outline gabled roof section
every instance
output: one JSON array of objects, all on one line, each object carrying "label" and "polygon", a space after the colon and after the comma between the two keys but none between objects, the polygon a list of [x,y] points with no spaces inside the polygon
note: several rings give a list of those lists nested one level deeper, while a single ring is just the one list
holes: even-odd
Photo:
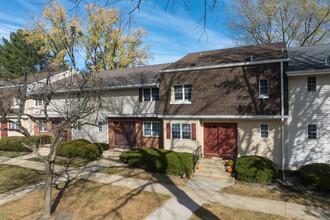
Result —
[{"label": "gabled roof section", "polygon": [[328,44],[323,44],[311,46],[288,48],[289,59],[290,58],[288,71],[302,71],[315,70],[330,69],[330,43]]},{"label": "gabled roof section", "polygon": [[191,53],[187,55],[181,59],[167,67],[166,69],[177,69],[198,67],[209,66],[214,66],[223,64],[244,63],[242,62],[260,61],[269,60],[284,59],[288,58],[285,42],[279,42],[277,43],[266,44],[260,45],[248,46],[232,48],[216,50]]},{"label": "gabled roof section", "polygon": [[151,84],[159,82],[159,80],[160,76],[159,71],[169,66],[170,64],[168,63],[166,64],[151,65],[147,66],[137,67],[118,69],[106,71],[97,72],[96,76],[102,79],[105,87],[114,86],[136,85],[147,84]]}]

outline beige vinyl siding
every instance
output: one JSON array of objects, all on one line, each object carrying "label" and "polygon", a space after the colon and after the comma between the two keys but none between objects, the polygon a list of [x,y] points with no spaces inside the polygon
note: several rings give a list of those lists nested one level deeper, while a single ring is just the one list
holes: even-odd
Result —
[{"label": "beige vinyl siding", "polygon": [[[289,127],[288,131],[289,143],[289,165],[294,166],[299,166],[311,163],[324,163],[330,161],[330,82],[330,74],[326,74],[322,75],[316,75],[316,83],[317,85],[316,92],[307,92],[307,76],[293,76],[289,77]],[[317,124],[317,140],[309,140],[307,136],[307,130],[308,124]]]}]

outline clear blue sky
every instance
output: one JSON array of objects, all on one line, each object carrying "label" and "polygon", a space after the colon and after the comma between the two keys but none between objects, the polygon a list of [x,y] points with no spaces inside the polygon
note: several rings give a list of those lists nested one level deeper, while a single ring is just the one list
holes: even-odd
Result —
[{"label": "clear blue sky", "polygon": [[[181,0],[176,0],[176,4],[173,12],[164,12],[164,5],[159,4],[155,5],[156,0],[150,0],[142,3],[140,10],[134,13],[134,22],[131,26],[141,26],[148,31],[148,35],[145,39],[145,43],[150,46],[151,52],[153,58],[149,60],[149,64],[156,64],[169,62],[173,62],[187,54],[193,52],[226,48],[232,46],[232,40],[225,24],[225,13],[223,4],[218,4],[219,10],[212,16],[208,14],[206,34],[202,32],[203,25],[198,25],[203,13],[203,5],[201,0],[191,0],[190,9],[186,9]],[[40,16],[43,5],[33,3],[43,1],[41,0],[0,0],[0,37],[8,37],[9,33],[16,30],[17,28],[24,27],[25,23],[30,19],[29,14],[36,16]],[[131,0],[124,0],[115,6],[124,11],[129,11],[131,7]],[[60,0],[68,8],[72,8],[72,4],[67,0]],[[165,1],[160,0],[161,3]]]}]

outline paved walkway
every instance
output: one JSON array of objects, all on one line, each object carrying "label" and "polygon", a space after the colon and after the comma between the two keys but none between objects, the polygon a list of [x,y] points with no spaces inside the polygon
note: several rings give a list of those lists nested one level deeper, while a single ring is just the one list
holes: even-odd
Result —
[{"label": "paved walkway", "polygon": [[[254,198],[220,193],[215,192],[215,188],[202,188],[194,186],[190,187],[178,186],[170,184],[165,184],[138,179],[96,172],[97,170],[104,168],[96,163],[80,168],[67,168],[59,166],[55,166],[55,172],[61,177],[59,181],[63,181],[76,178],[85,179],[98,182],[131,188],[134,193],[141,191],[148,191],[172,196],[174,197],[146,218],[149,219],[189,219],[193,213],[201,204],[206,203],[217,204],[236,208],[240,208],[267,213],[303,219],[330,219],[330,209],[311,207],[297,204],[278,201]],[[13,158],[12,159],[0,157],[0,163],[20,166],[40,170],[44,169],[40,163],[36,162]],[[20,189],[16,192],[22,197],[32,192],[34,188],[36,191],[42,187],[38,182],[30,190],[26,189],[26,193],[20,193],[25,190]],[[3,201],[8,197],[2,196],[0,201]],[[20,197],[17,195],[11,198],[16,199]],[[109,163],[108,166],[117,165]],[[8,195],[13,194],[12,190]]]}]

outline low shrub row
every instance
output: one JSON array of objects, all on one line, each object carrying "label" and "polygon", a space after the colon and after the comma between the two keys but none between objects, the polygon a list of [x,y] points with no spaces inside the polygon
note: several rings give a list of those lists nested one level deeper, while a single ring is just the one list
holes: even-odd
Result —
[{"label": "low shrub row", "polygon": [[[23,136],[13,136],[1,139],[0,140],[0,150],[2,151],[6,151],[25,152],[32,152],[32,150],[26,147],[24,147],[23,143],[28,145],[32,145],[31,144],[27,138]],[[34,141],[39,144],[49,144],[50,142],[50,137],[47,135],[44,135],[40,136],[33,136]]]},{"label": "low shrub row", "polygon": [[167,150],[151,148],[143,148],[139,149],[130,150],[120,155],[120,160],[125,163],[132,167],[142,168],[146,170],[174,175],[181,176],[185,173],[188,178],[191,176],[193,169],[193,164],[195,157],[192,153],[184,153]]},{"label": "low shrub row", "polygon": [[107,149],[109,148],[108,144],[102,143],[91,143],[90,141],[83,139],[76,139],[78,140],[74,140],[66,142],[60,145],[57,150],[57,155],[66,157],[70,158],[78,156],[85,159],[94,160],[101,156],[102,152]]},{"label": "low shrub row", "polygon": [[267,158],[254,155],[249,155],[251,156],[243,156],[237,159],[236,162],[235,169],[237,173],[237,179],[240,181],[252,183],[256,183],[273,182],[276,178],[278,174],[278,169],[275,163]]},{"label": "low shrub row", "polygon": [[330,191],[330,164],[320,163],[314,163],[303,166],[299,170],[299,175],[301,183],[307,188],[312,190],[325,191]]}]

